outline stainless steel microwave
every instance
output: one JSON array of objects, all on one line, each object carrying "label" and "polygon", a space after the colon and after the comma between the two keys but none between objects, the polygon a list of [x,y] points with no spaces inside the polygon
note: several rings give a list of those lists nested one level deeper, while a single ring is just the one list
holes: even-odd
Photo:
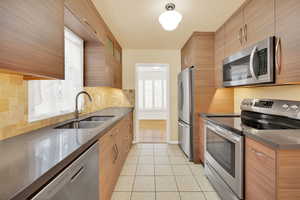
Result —
[{"label": "stainless steel microwave", "polygon": [[275,79],[275,64],[274,66],[275,58],[274,48],[275,44],[275,37],[268,37],[268,38],[253,45],[223,60],[223,87],[239,86],[254,85],[259,84],[274,83]]}]

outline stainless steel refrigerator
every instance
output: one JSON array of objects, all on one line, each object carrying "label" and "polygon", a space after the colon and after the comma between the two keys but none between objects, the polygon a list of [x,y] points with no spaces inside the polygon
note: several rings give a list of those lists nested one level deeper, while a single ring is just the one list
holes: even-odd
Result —
[{"label": "stainless steel refrigerator", "polygon": [[193,158],[193,153],[192,149],[193,149],[192,145],[193,137],[193,93],[194,87],[193,89],[194,83],[193,85],[194,79],[194,67],[190,67],[185,69],[178,75],[178,121],[179,141],[179,145],[182,150],[189,159],[190,160],[194,159]]}]

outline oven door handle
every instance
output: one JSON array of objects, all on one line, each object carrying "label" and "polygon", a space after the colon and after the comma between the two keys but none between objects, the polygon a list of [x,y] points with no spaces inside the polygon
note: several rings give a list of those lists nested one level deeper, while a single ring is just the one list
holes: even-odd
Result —
[{"label": "oven door handle", "polygon": [[241,140],[241,136],[239,136],[232,132],[215,126],[210,124],[206,124],[207,128],[211,130],[217,134],[227,139],[236,144],[240,142]]},{"label": "oven door handle", "polygon": [[255,46],[252,51],[250,57],[250,72],[252,76],[256,81],[258,78],[255,73],[254,70],[254,61],[255,55],[257,48],[257,46]]}]

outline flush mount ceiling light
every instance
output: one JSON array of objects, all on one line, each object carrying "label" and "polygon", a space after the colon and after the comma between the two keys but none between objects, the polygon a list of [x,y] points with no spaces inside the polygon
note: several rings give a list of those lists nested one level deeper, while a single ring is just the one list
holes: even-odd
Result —
[{"label": "flush mount ceiling light", "polygon": [[171,31],[175,30],[178,26],[182,19],[182,15],[178,12],[174,10],[175,8],[175,4],[171,3],[167,3],[165,7],[167,11],[166,11],[159,16],[159,22],[166,31]]}]

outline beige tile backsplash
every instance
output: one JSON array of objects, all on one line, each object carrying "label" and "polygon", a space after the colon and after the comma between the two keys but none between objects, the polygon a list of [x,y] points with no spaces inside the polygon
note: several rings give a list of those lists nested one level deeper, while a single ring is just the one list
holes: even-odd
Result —
[{"label": "beige tile backsplash", "polygon": [[[18,135],[56,123],[69,119],[73,118],[73,113],[69,114],[55,117],[44,120],[36,121],[38,122],[28,123],[27,120],[28,111],[27,109],[28,105],[27,100],[27,81],[24,81],[22,75],[11,74],[5,73],[0,73],[0,140]],[[91,94],[93,99],[92,103],[86,102],[84,113],[93,112],[105,108],[109,107],[124,106],[129,106],[133,105],[134,93],[127,90],[125,91],[118,89],[106,87],[96,87],[94,88],[85,88],[85,90]]]}]

